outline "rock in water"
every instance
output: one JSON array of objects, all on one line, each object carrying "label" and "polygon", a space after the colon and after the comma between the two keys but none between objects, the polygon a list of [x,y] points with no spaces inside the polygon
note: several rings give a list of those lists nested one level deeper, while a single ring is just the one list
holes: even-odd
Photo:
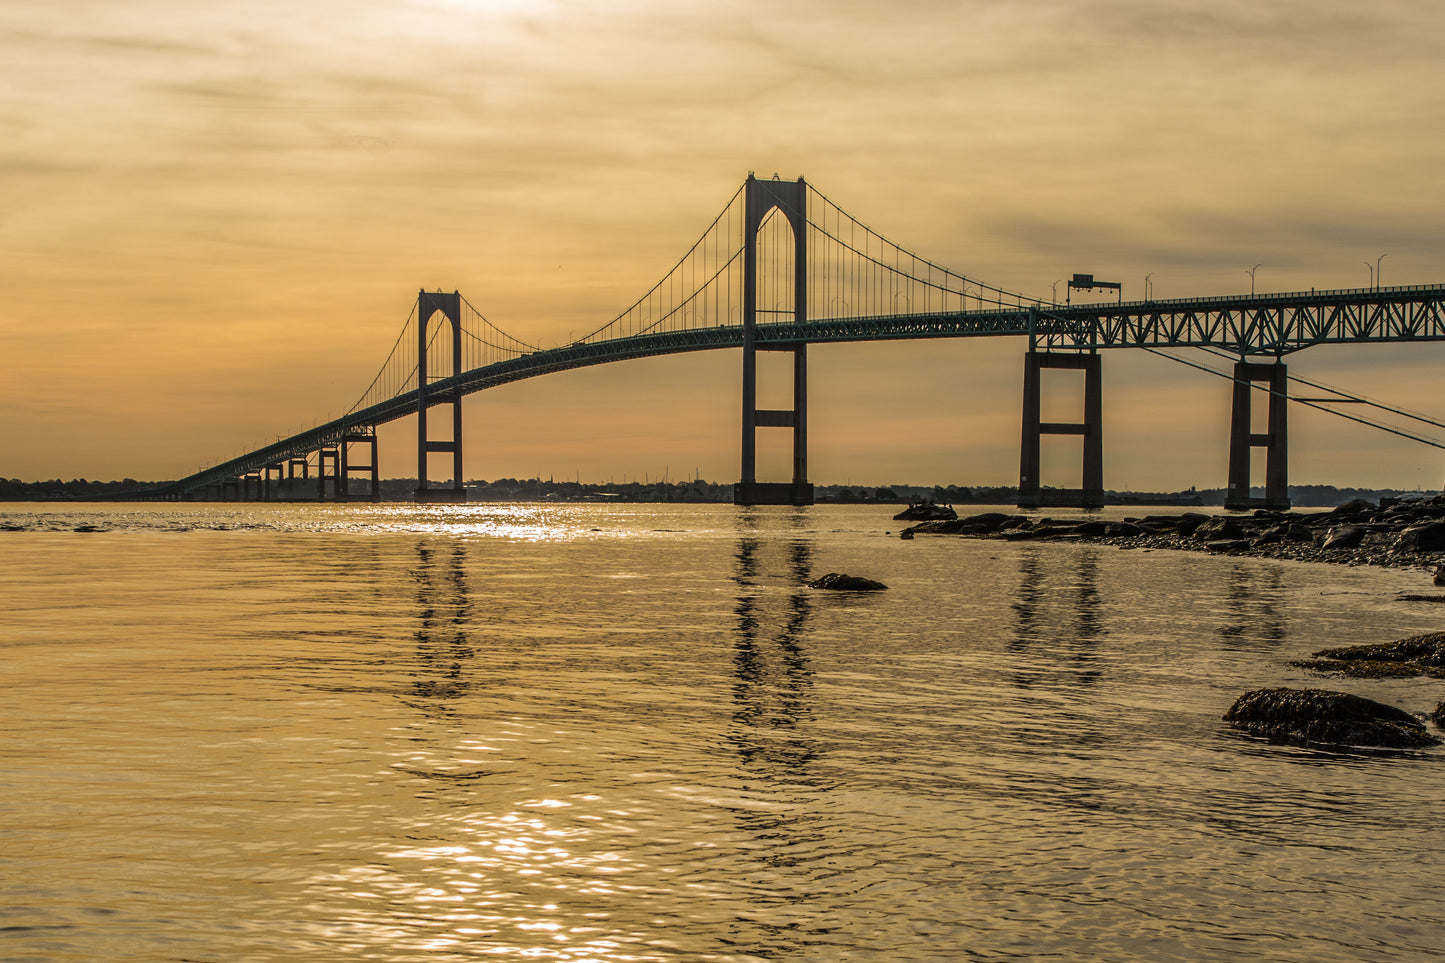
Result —
[{"label": "rock in water", "polygon": [[1411,666],[1419,672],[1431,669],[1445,669],[1445,633],[1436,632],[1409,637],[1392,642],[1323,649],[1313,653],[1317,659],[1346,663],[1360,662],[1369,663],[1385,662]]},{"label": "rock in water", "polygon": [[1404,710],[1351,694],[1315,689],[1272,688],[1252,691],[1240,697],[1222,718],[1231,725],[1248,733],[1301,746],[1323,748],[1358,747],[1397,749],[1415,749],[1438,744],[1440,740],[1426,731],[1424,724]]},{"label": "rock in water", "polygon": [[918,521],[937,521],[952,520],[957,518],[956,511],[951,507],[924,502],[924,503],[911,504],[903,511],[894,516],[893,520]]},{"label": "rock in water", "polygon": [[844,591],[878,591],[888,589],[883,583],[868,579],[839,573],[830,573],[808,583],[810,588]]}]

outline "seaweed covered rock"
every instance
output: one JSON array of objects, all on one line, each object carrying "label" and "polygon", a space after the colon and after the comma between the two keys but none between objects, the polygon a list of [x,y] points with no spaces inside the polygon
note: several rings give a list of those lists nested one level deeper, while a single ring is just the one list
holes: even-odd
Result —
[{"label": "seaweed covered rock", "polygon": [[1232,726],[1254,735],[1306,747],[1328,748],[1357,747],[1392,749],[1415,749],[1438,744],[1440,740],[1428,732],[1422,722],[1404,710],[1352,694],[1316,689],[1271,688],[1252,691],[1239,697],[1222,718]]},{"label": "seaweed covered rock", "polygon": [[886,584],[865,578],[838,573],[830,573],[808,583],[810,588],[843,591],[878,591],[887,589]]},{"label": "seaweed covered rock", "polygon": [[1313,660],[1296,663],[1302,667],[1323,671],[1333,671],[1356,677],[1378,677],[1427,675],[1445,678],[1445,633],[1429,633],[1390,642],[1324,649],[1315,651]]}]

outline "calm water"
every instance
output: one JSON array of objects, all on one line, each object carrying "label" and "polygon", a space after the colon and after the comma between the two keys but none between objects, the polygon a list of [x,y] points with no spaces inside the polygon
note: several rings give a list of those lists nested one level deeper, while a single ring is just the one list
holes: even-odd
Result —
[{"label": "calm water", "polygon": [[[1,510],[0,566],[0,731],[0,959],[45,961],[516,960],[1385,960],[1445,958],[1444,854],[1438,826],[1445,751],[1382,758],[1312,753],[1251,742],[1223,726],[1219,715],[1246,689],[1320,682],[1285,663],[1324,645],[1380,641],[1440,628],[1442,612],[1394,596],[1429,589],[1425,575],[1082,546],[895,538],[899,526],[880,508],[736,509],[729,506],[175,507],[15,505]],[[1421,713],[1445,696],[1437,680],[1326,682]],[[832,570],[873,577],[892,586],[878,595],[831,595],[801,584]]]}]

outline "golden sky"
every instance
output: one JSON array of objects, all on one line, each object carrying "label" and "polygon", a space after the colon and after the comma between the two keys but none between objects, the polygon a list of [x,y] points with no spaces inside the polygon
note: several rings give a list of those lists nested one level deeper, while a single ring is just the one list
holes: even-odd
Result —
[{"label": "golden sky", "polygon": [[[898,3],[881,0],[611,0],[256,0],[218,5],[177,0],[5,0],[0,22],[0,477],[175,478],[344,412],[363,392],[410,312],[418,287],[458,289],[498,326],[531,343],[562,343],[614,317],[668,270],[751,172],[806,178],[845,209],[903,246],[966,274],[1041,297],[1076,270],[1124,282],[1124,297],[1141,297],[1149,273],[1156,298],[1247,293],[1253,264],[1259,291],[1366,286],[1378,257],[1385,285],[1445,282],[1445,6],[1429,0],[1004,0]],[[814,347],[811,356],[811,477],[817,483],[1016,483],[1023,345],[1010,339]],[[731,482],[738,476],[739,355],[720,351],[558,374],[468,397],[467,477],[693,475]],[[1104,360],[1106,486],[1137,489],[1224,485],[1229,385],[1146,354],[1107,352]],[[1293,408],[1291,482],[1438,488],[1445,479],[1442,452]],[[1441,346],[1311,349],[1290,359],[1291,371],[1437,416],[1445,415]],[[383,476],[414,474],[414,422],[383,428]],[[1077,438],[1047,452],[1045,483],[1077,484]],[[786,478],[786,452],[769,443],[759,469],[765,481]]]}]

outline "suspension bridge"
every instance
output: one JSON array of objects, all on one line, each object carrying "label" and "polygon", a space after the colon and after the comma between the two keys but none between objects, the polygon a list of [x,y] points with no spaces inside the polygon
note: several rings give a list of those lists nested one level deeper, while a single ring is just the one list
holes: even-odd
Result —
[{"label": "suspension bridge", "polygon": [[[417,501],[464,501],[462,401],[466,395],[521,380],[594,365],[693,351],[741,348],[742,411],[739,479],[733,491],[737,504],[812,504],[814,488],[808,478],[807,351],[809,344],[961,337],[1025,338],[1019,503],[1091,506],[1104,503],[1101,351],[1127,348],[1164,354],[1179,349],[1203,349],[1231,362],[1233,389],[1227,507],[1288,507],[1288,402],[1333,409],[1333,403],[1361,401],[1340,391],[1309,400],[1290,393],[1290,376],[1283,358],[1310,345],[1445,341],[1445,285],[1398,287],[1086,304],[1060,303],[1002,289],[917,256],[865,226],[808,183],[749,176],[711,224],[663,278],[623,312],[569,345],[545,348],[515,338],[495,326],[458,292],[419,291],[414,310],[375,379],[343,416],[144,493],[164,499],[290,497],[299,481],[322,499],[375,499],[380,489],[376,426],[414,414],[417,425]],[[1055,434],[1082,436],[1082,487],[1045,490],[1039,482],[1041,436]],[[1058,368],[1084,372],[1084,410],[1078,422],[1041,421],[1042,373]],[[792,355],[792,408],[759,410],[756,402],[759,350]],[[791,431],[793,472],[788,480],[759,481],[755,450],[759,430]],[[1266,460],[1264,499],[1250,497],[1251,462],[1258,448]],[[450,484],[438,488],[428,480],[433,455],[451,455]],[[1254,433],[1251,407],[1256,391],[1268,400],[1267,431]],[[451,424],[445,440],[433,437],[438,414]],[[1069,289],[1096,286],[1090,276],[1076,275]],[[1396,429],[1394,433],[1432,444],[1430,439]]]}]

